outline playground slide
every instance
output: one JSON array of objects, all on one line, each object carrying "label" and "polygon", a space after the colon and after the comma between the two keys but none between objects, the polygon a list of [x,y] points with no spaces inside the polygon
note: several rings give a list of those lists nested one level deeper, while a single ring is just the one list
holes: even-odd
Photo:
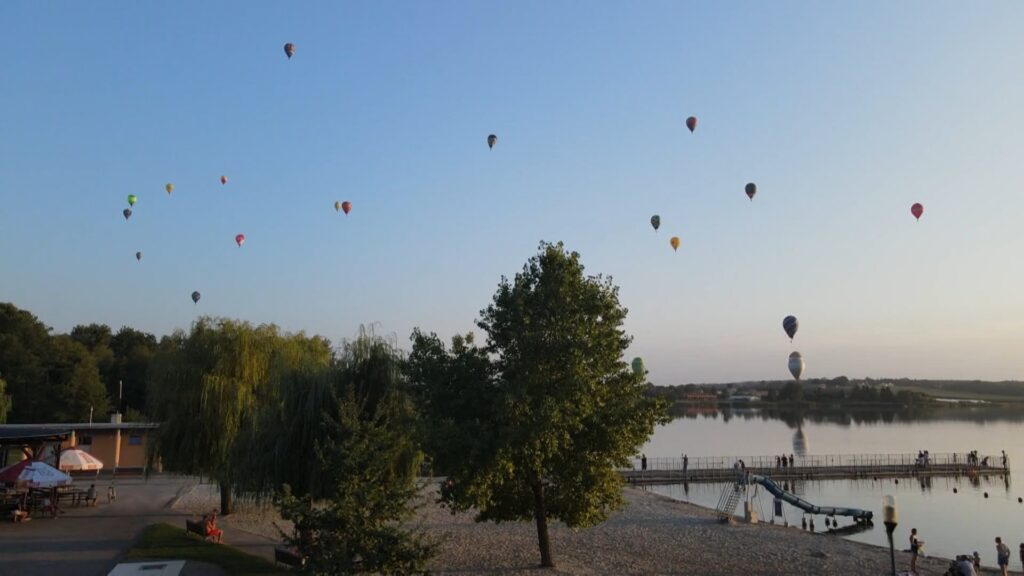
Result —
[{"label": "playground slide", "polygon": [[872,520],[873,512],[859,509],[828,507],[817,506],[783,489],[769,477],[752,474],[749,477],[749,482],[759,484],[774,496],[808,513],[830,516],[844,516],[851,517],[857,520]]}]

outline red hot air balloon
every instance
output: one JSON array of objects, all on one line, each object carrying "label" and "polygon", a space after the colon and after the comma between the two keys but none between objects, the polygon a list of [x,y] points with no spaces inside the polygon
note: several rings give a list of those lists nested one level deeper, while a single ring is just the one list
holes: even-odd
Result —
[{"label": "red hot air balloon", "polygon": [[220,182],[223,186],[224,185],[228,182],[228,178],[224,175],[223,174],[220,178]]},{"label": "red hot air balloon", "polygon": [[352,207],[352,203],[348,201],[344,201],[341,206],[343,211],[346,215],[351,211]]},{"label": "red hot air balloon", "polygon": [[914,203],[911,208],[911,212],[915,219],[919,220],[924,211],[923,205],[919,203]]},{"label": "red hot air balloon", "polygon": [[236,244],[240,247],[243,245],[246,239],[244,234],[237,234],[235,237]]},{"label": "red hot air balloon", "polygon": [[294,44],[290,43],[286,43],[284,46],[284,51],[287,56],[289,59],[293,56],[295,52],[295,48]]},{"label": "red hot air balloon", "polygon": [[691,133],[695,131],[697,124],[697,118],[693,116],[687,118],[686,123],[687,128],[691,131]]}]

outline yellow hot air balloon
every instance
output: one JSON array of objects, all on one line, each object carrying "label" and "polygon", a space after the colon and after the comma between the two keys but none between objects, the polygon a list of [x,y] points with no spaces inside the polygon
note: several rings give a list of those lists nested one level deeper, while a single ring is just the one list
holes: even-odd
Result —
[{"label": "yellow hot air balloon", "polygon": [[675,251],[677,251],[680,244],[680,240],[678,236],[673,236],[670,240],[670,244]]},{"label": "yellow hot air balloon", "polygon": [[174,187],[173,183],[168,183],[165,185],[165,189],[168,194],[171,194],[174,188]]}]

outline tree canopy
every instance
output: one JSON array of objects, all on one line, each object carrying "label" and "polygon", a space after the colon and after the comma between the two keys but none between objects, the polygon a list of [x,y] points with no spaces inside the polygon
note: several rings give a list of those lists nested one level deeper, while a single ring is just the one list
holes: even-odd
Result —
[{"label": "tree canopy", "polygon": [[331,357],[328,341],[317,337],[308,337],[303,334],[283,334],[273,325],[253,326],[245,322],[204,317],[196,321],[189,333],[178,332],[164,339],[149,371],[149,412],[161,425],[152,447],[151,458],[160,457],[166,469],[191,474],[205,475],[217,480],[221,487],[221,511],[227,515],[231,509],[231,487],[236,480],[231,460],[235,443],[245,425],[253,423],[261,401],[271,395],[274,386],[283,376],[297,370],[310,370],[329,364]]},{"label": "tree canopy", "polygon": [[[441,494],[454,509],[476,509],[479,521],[535,520],[542,566],[554,566],[547,528],[549,519],[557,519],[572,527],[590,526],[605,520],[611,511],[622,505],[621,480],[615,469],[625,466],[653,431],[655,425],[667,417],[663,402],[644,395],[644,376],[633,373],[623,358],[631,339],[621,328],[627,312],[619,303],[617,290],[609,278],[585,275],[578,254],[567,252],[561,244],[541,244],[540,250],[511,281],[503,278],[490,306],[483,310],[478,325],[487,335],[487,347],[478,350],[466,339],[454,342],[451,352],[443,349],[436,337],[413,333],[414,347],[410,360],[411,374],[435,414],[446,399],[464,394],[482,401],[468,406],[456,403],[450,415],[450,431],[465,430],[452,444],[464,452],[459,459],[441,449],[441,460],[462,463],[449,471],[449,481]],[[492,359],[489,369],[476,365]]]},{"label": "tree canopy", "polygon": [[0,373],[6,381],[9,401],[0,400],[0,404],[11,408],[7,418],[13,423],[27,423],[87,421],[92,413],[105,419],[110,406],[95,360],[85,347],[66,335],[50,335],[50,329],[33,315],[8,303],[1,303],[0,308]]}]

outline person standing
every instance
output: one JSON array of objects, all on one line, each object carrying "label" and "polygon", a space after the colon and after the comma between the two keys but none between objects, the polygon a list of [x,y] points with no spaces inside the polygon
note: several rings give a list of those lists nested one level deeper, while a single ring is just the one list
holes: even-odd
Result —
[{"label": "person standing", "polygon": [[911,533],[909,538],[911,555],[910,573],[917,575],[916,566],[921,547],[923,545],[923,541],[919,539],[917,528],[912,528]]},{"label": "person standing", "polygon": [[1021,543],[1019,552],[1022,565],[1024,565],[1024,543]]},{"label": "person standing", "polygon": [[790,468],[793,468],[794,466],[794,462],[795,462],[793,454],[790,454],[789,457],[789,464]]},{"label": "person standing", "polygon": [[687,473],[688,469],[688,457],[685,453],[683,456],[683,469],[684,475]]},{"label": "person standing", "polygon": [[997,559],[1001,576],[1008,576],[1008,568],[1010,553],[1009,547],[1004,543],[1002,542],[1001,537],[996,537],[995,539],[997,554]]},{"label": "person standing", "polygon": [[645,454],[642,454],[641,459],[641,467],[642,471],[646,471],[647,469],[647,458]]}]

